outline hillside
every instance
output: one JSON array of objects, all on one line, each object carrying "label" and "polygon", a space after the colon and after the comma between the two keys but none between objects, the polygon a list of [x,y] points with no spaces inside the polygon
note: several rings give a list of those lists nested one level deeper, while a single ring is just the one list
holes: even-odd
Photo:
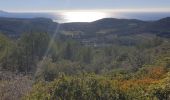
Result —
[{"label": "hillside", "polygon": [[[169,27],[170,23],[170,18],[166,17],[168,18],[161,19],[157,21],[150,21],[150,22],[133,19],[123,19],[107,18],[103,19],[88,23],[64,23],[59,24],[60,27],[58,32],[57,33],[70,35],[67,33],[72,33],[72,32],[76,33],[76,36],[82,37],[82,38],[87,36],[88,37],[104,35],[105,36],[109,34],[125,35],[130,34],[136,34],[147,33],[156,34],[160,36],[164,36],[169,37],[169,33],[170,29]],[[7,35],[14,36],[19,36],[23,33],[27,33],[31,31],[36,32],[46,32],[51,34],[56,33],[56,29],[58,28],[58,23],[53,22],[51,19],[43,18],[23,19],[25,18],[2,18],[1,16],[0,21],[0,32],[1,32]]]},{"label": "hillside", "polygon": [[149,21],[149,22],[132,19],[121,19],[107,18],[88,23],[54,23],[51,19],[41,18],[26,19],[10,18],[0,18],[0,99],[5,100],[169,100],[170,96],[170,52],[170,43],[169,32],[170,18],[166,18],[155,21]]},{"label": "hillside", "polygon": [[115,34],[134,34],[147,33],[160,34],[166,32],[168,32],[170,30],[168,26],[169,26],[170,22],[169,23],[170,18],[166,17],[168,18],[161,19],[157,21],[144,21],[133,19],[123,19],[107,18],[99,20],[89,23],[69,23],[61,24],[62,27],[61,30],[68,31],[80,31],[84,32],[84,33],[89,35],[90,34],[96,34],[101,32],[99,31],[103,31],[106,30],[105,35],[106,33]]},{"label": "hillside", "polygon": [[3,33],[8,36],[13,37],[17,37],[21,35],[22,33],[37,32],[41,32],[54,33],[56,26],[57,28],[57,23],[52,23],[54,22],[50,19],[44,18],[39,18],[27,19],[21,18],[23,19],[15,18],[2,18],[1,16],[0,21],[0,32]]}]

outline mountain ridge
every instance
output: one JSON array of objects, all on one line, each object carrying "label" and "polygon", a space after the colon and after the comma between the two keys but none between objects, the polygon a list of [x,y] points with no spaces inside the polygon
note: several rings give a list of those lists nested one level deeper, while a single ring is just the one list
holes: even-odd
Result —
[{"label": "mountain ridge", "polygon": [[105,34],[130,34],[149,33],[158,34],[161,36],[161,34],[165,34],[169,36],[170,34],[170,17],[168,17],[155,21],[145,21],[134,19],[122,19],[110,18],[106,18],[98,20],[91,22],[79,22],[65,23],[61,23],[53,22],[53,20],[48,18],[12,18],[0,17],[0,32],[5,34],[7,35],[11,34],[19,36],[20,35],[24,33],[35,32],[46,32],[52,34],[56,33],[56,29],[58,26],[59,25],[60,27],[57,33],[61,35],[63,31],[70,32],[78,32],[83,33],[83,35],[95,35],[102,32],[105,32]]}]

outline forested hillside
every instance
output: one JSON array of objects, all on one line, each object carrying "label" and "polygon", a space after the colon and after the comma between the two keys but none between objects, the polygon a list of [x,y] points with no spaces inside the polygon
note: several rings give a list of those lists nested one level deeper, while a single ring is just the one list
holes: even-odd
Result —
[{"label": "forested hillside", "polygon": [[[92,22],[83,22],[75,23],[77,22],[69,23],[58,23],[54,22],[50,19],[46,18],[28,18],[30,19],[22,18],[8,18],[0,17],[0,32],[10,36],[19,36],[24,33],[35,32],[46,32],[50,34],[56,33],[58,34],[77,35],[75,36],[86,37],[101,36],[111,34],[117,34],[121,35],[134,34],[149,33],[156,34],[162,36],[169,37],[169,33],[170,27],[169,29],[170,21],[170,17],[165,18],[155,21],[145,21],[133,19],[124,19],[106,18],[102,19]],[[68,34],[68,33],[72,33],[73,34]]]},{"label": "forested hillside", "polygon": [[46,21],[43,19],[36,18],[38,19],[6,19],[0,20],[0,28],[1,32],[0,37],[0,99],[5,100],[74,100],[170,100],[170,94],[170,37],[169,39],[170,25],[169,18],[162,19],[158,21],[150,22],[146,22],[137,20],[117,19],[103,19],[90,23],[71,23],[59,24],[55,23],[50,20]]},{"label": "forested hillside", "polygon": [[34,18],[30,19],[22,18],[9,18],[1,17],[0,20],[0,32],[11,37],[15,37],[14,38],[18,37],[22,34],[24,33],[37,32],[53,33],[54,33],[57,26],[57,23],[52,23],[54,22],[50,19],[44,18]]}]

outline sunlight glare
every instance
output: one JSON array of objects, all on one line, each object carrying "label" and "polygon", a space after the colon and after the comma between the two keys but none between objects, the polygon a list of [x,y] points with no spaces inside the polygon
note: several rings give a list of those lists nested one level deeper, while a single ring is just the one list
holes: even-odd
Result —
[{"label": "sunlight glare", "polygon": [[90,22],[100,19],[105,18],[107,16],[106,13],[98,12],[87,12],[83,11],[85,12],[81,11],[83,12],[63,12],[62,16],[64,17],[64,21],[65,20],[68,22]]}]

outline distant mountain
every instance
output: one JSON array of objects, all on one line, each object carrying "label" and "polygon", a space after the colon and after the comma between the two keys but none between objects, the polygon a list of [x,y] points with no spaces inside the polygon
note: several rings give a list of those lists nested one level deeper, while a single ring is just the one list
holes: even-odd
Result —
[{"label": "distant mountain", "polygon": [[[63,11],[59,12],[37,12],[39,11],[35,12],[11,12],[1,11],[0,9],[0,17],[17,18],[34,18],[38,17],[49,18],[53,20],[61,23],[65,23],[69,21],[69,20],[65,18],[67,16],[64,14],[68,12]],[[107,16],[104,16],[107,18],[112,17],[116,18],[129,19],[136,19],[148,21],[158,20],[165,17],[170,16],[170,13],[168,12],[149,12],[151,13],[145,12],[120,12],[115,14],[114,10],[113,12],[104,12],[102,13],[106,13]]]},{"label": "distant mountain", "polygon": [[170,17],[166,17],[168,18],[164,18],[159,20],[152,23],[151,25],[153,28],[157,28],[154,30],[161,31],[165,31],[170,30],[170,26],[169,28],[170,24]]},{"label": "distant mountain", "polygon": [[58,24],[53,22],[51,19],[43,18],[34,18],[30,19],[22,18],[9,18],[1,17],[0,20],[0,33],[6,34],[6,35],[14,37],[20,36],[23,33],[37,32],[41,32],[54,33],[55,30]]},{"label": "distant mountain", "polygon": [[150,33],[155,34],[159,34],[161,37],[161,35],[166,33],[167,36],[169,36],[170,28],[170,17],[166,17],[168,18],[164,18],[157,21],[144,21],[133,19],[124,19],[106,18],[102,19],[89,23],[67,23],[61,24],[61,30],[66,31],[81,31],[85,34],[87,35],[88,34],[92,35],[93,33],[96,37],[96,34],[102,33],[107,34],[116,34],[120,35],[131,34]]},{"label": "distant mountain", "polygon": [[7,13],[5,11],[1,10],[0,9],[0,14]]},{"label": "distant mountain", "polygon": [[[9,18],[1,17],[0,20],[0,32],[11,36],[21,36],[19,35],[23,33],[36,32],[46,32],[51,34],[56,33],[56,29],[58,34],[65,35],[69,36],[69,35],[73,36],[75,35],[79,37],[88,37],[101,36],[105,36],[111,34],[123,35],[134,34],[139,34],[146,33],[155,34],[159,36],[168,37],[170,37],[170,17],[164,18],[157,21],[144,21],[133,19],[123,19],[107,18],[101,19],[93,22],[73,23],[61,23],[61,24],[54,22],[50,19],[46,18]],[[4,15],[7,13],[2,11],[0,13],[4,13]]]},{"label": "distant mountain", "polygon": [[159,36],[166,37],[170,38],[170,17],[166,17],[168,18],[164,18],[157,21],[152,22],[148,25],[146,26],[145,30],[146,30],[152,33],[155,33]]},{"label": "distant mountain", "polygon": [[39,17],[44,18],[51,18],[49,19],[57,20],[57,17],[59,20],[59,16],[56,17],[56,14],[44,12],[7,12],[0,10],[0,17],[15,18],[35,18]]}]

